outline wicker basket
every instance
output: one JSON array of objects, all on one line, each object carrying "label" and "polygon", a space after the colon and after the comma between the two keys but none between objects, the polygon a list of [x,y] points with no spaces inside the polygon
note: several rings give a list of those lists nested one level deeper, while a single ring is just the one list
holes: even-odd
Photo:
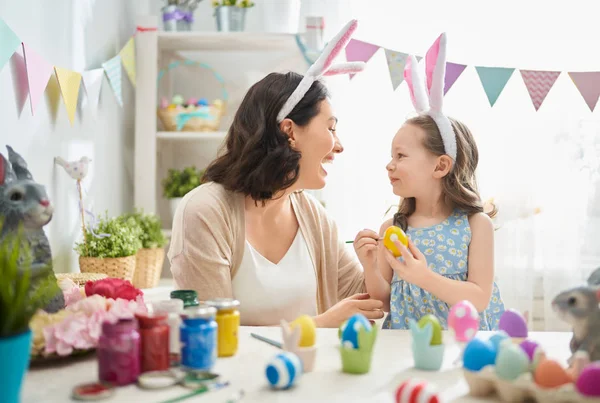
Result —
[{"label": "wicker basket", "polygon": [[103,279],[109,277],[103,273],[56,273],[56,277],[59,282],[63,279],[69,279],[79,286],[83,286],[89,281],[94,281]]},{"label": "wicker basket", "polygon": [[139,250],[138,251],[136,257],[136,267],[133,279],[133,285],[138,288],[152,288],[156,286],[160,278],[163,266],[165,254],[164,248],[151,248],[153,249],[144,248]]},{"label": "wicker basket", "polygon": [[207,64],[185,59],[187,60],[172,62],[167,68],[160,71],[158,75],[158,82],[169,71],[180,66],[197,66],[211,71],[221,87],[222,95],[222,99],[216,99],[209,105],[189,105],[185,107],[179,107],[157,108],[157,114],[166,131],[218,131],[220,128],[221,119],[225,113],[226,104],[228,97],[223,78]]},{"label": "wicker basket", "polygon": [[133,280],[136,264],[136,255],[131,255],[133,256],[113,258],[79,257],[80,272],[85,273],[100,273],[105,274],[109,277],[114,278],[119,278],[131,281]]}]

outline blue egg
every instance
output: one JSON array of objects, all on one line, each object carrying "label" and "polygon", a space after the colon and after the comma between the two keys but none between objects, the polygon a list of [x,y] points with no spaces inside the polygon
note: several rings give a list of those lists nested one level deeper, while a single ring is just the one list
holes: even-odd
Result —
[{"label": "blue egg", "polygon": [[489,340],[492,344],[497,354],[498,350],[499,352],[500,345],[504,340],[509,339],[509,337],[507,333],[501,330],[494,333],[489,339]]},{"label": "blue egg", "polygon": [[287,389],[294,385],[301,375],[303,371],[303,366],[301,360],[296,354],[289,352],[283,352],[276,355],[267,365],[265,373],[268,381],[272,388],[277,389]]},{"label": "blue egg", "polygon": [[363,328],[368,332],[372,330],[371,324],[365,316],[361,314],[356,314],[351,317],[342,325],[341,330],[341,341],[343,346],[350,348],[358,349],[358,334],[360,329]]},{"label": "blue egg", "polygon": [[480,371],[484,366],[494,364],[497,352],[493,344],[488,340],[483,340],[479,338],[474,338],[466,345],[463,356],[463,364],[464,368],[473,371]]},{"label": "blue egg", "polygon": [[208,100],[206,98],[202,98],[198,100],[197,105],[200,106],[208,106],[209,104]]}]

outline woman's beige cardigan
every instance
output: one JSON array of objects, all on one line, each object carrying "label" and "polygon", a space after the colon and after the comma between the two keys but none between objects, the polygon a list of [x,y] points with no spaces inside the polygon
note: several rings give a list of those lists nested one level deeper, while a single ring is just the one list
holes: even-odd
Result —
[{"label": "woman's beige cardigan", "polygon": [[[188,193],[180,203],[174,217],[171,243],[168,253],[172,272],[177,288],[197,290],[200,301],[217,297],[234,297],[232,290],[232,279],[236,274],[241,263],[244,251],[245,239],[245,197],[241,194],[225,190],[222,185],[214,183],[206,183]],[[361,265],[353,252],[346,249],[344,242],[338,238],[337,226],[320,203],[304,191],[291,194],[292,204],[298,220],[300,229],[306,240],[316,272],[317,282],[317,305],[319,313],[324,312],[340,300],[356,293],[365,292],[365,284]]]}]

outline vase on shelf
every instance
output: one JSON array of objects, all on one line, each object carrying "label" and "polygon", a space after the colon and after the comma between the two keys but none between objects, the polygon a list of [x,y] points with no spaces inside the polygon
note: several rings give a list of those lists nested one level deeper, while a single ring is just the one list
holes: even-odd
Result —
[{"label": "vase on shelf", "polygon": [[241,32],[245,30],[245,26],[246,12],[247,8],[235,6],[217,6],[215,9],[215,15],[217,30],[220,32]]}]

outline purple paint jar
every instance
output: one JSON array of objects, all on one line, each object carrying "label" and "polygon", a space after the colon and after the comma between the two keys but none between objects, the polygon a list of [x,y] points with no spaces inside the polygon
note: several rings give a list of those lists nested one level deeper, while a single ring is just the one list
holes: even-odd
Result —
[{"label": "purple paint jar", "polygon": [[99,369],[99,377],[100,381],[117,386],[127,385],[136,382],[140,372],[140,351],[141,347],[140,338],[137,321],[133,319],[120,319],[116,323],[104,322],[102,325],[102,333],[98,342],[97,353]]}]

